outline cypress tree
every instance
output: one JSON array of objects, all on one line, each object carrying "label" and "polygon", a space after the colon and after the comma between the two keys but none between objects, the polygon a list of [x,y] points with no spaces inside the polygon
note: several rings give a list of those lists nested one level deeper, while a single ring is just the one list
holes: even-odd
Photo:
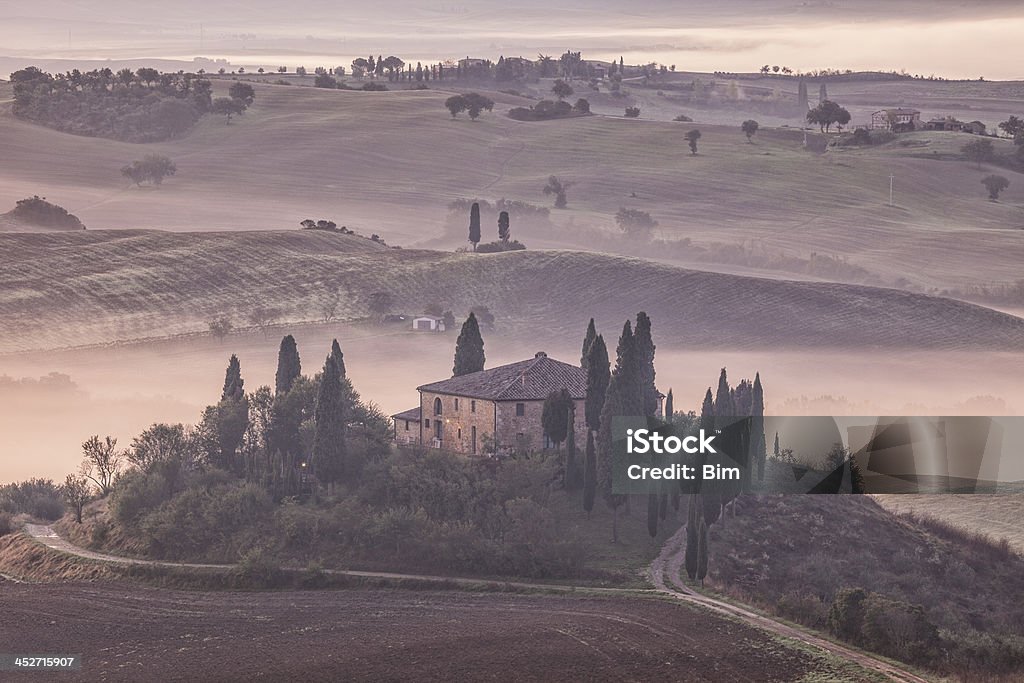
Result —
[{"label": "cypress tree", "polygon": [[582,347],[581,356],[581,368],[587,371],[588,365],[588,360],[590,348],[597,336],[594,318],[591,318],[588,325]]},{"label": "cypress tree", "polygon": [[567,490],[575,490],[579,485],[579,478],[575,437],[575,401],[570,398],[568,410],[566,446],[565,485]]},{"label": "cypress tree", "polygon": [[244,383],[240,371],[240,364],[237,356],[231,355],[227,369],[222,397],[216,408],[216,432],[221,461],[220,464],[225,470],[238,472],[239,468],[235,460],[238,449],[249,426],[249,402],[243,390]]},{"label": "cypress tree", "polygon": [[819,104],[827,100],[828,98],[827,90],[825,82],[822,82],[820,86],[819,93]]},{"label": "cypress tree", "polygon": [[332,356],[328,356],[322,374],[314,411],[314,430],[311,459],[313,470],[318,479],[332,487],[346,476],[346,418],[343,397],[342,380],[338,366]]},{"label": "cypress tree", "polygon": [[647,526],[649,535],[653,538],[657,537],[659,518],[659,511],[658,513],[659,504],[658,500],[659,496],[656,492],[652,492],[647,495],[648,500],[647,513]]},{"label": "cypress tree", "polygon": [[674,422],[674,401],[672,388],[670,388],[666,397],[665,404],[665,421],[671,424]]},{"label": "cypress tree", "polygon": [[612,484],[613,460],[613,437],[611,425],[613,416],[636,416],[642,414],[643,402],[640,379],[640,361],[631,324],[627,319],[617,349],[617,362],[609,383],[601,413],[597,444],[598,454],[599,485],[605,502],[613,511],[613,543],[618,541],[617,519],[619,506],[626,501],[626,495],[613,493]]},{"label": "cypress tree", "polygon": [[561,443],[567,438],[569,412],[572,407],[572,399],[567,389],[552,391],[544,401],[542,413],[542,424],[544,431],[548,438],[556,444],[556,449],[560,449]]},{"label": "cypress tree", "polygon": [[708,567],[708,527],[704,520],[701,520],[700,528],[698,536],[698,546],[697,553],[698,557],[697,566],[697,578],[703,587],[705,576],[706,578]]},{"label": "cypress tree", "polygon": [[481,239],[480,208],[479,203],[474,202],[471,207],[468,240],[473,246],[474,251],[476,251],[477,246]]},{"label": "cypress tree", "polygon": [[[733,396],[727,378],[726,368],[722,368],[720,374],[717,392],[715,396],[714,413],[717,418],[726,418],[734,414],[732,402]],[[726,424],[724,419],[716,420],[716,426],[721,429]]]},{"label": "cypress tree", "polygon": [[757,373],[754,380],[752,403],[751,439],[754,449],[754,462],[756,463],[758,480],[763,482],[766,456],[766,447],[764,429],[764,400],[763,389],[759,374]]},{"label": "cypress tree", "polygon": [[279,351],[275,388],[277,394],[287,393],[292,387],[295,381],[301,374],[301,364],[296,343],[292,335],[287,335],[282,339]]},{"label": "cypress tree", "polygon": [[484,370],[485,361],[484,344],[475,314],[471,312],[463,325],[456,343],[453,371],[453,376],[459,376]]},{"label": "cypress tree", "polygon": [[686,548],[684,558],[685,567],[688,577],[692,580],[696,579],[698,561],[698,544],[699,526],[703,507],[699,499],[699,494],[691,494],[689,502],[686,529]]},{"label": "cypress tree", "polygon": [[[707,433],[714,433],[716,426],[716,415],[710,386],[706,392],[702,406],[699,427]],[[702,510],[701,516],[707,515],[712,523],[717,519],[720,512],[720,496],[716,493],[701,494],[699,502]],[[698,456],[698,466],[703,466],[706,460],[705,456]]]},{"label": "cypress tree", "polygon": [[340,377],[344,379],[348,376],[344,362],[344,356],[340,347],[339,341],[335,338],[332,342],[330,357],[335,363],[338,369]]},{"label": "cypress tree", "polygon": [[807,86],[805,82],[801,79],[798,86],[798,107],[800,110],[802,117],[809,109],[809,102]]},{"label": "cypress tree", "polygon": [[664,480],[659,484],[660,492],[658,498],[658,513],[661,520],[665,520],[667,517],[668,503],[669,497],[666,488],[666,483]]},{"label": "cypress tree", "polygon": [[590,346],[587,364],[587,390],[585,406],[585,421],[589,430],[596,431],[600,425],[600,417],[603,408],[610,379],[610,363],[605,343],[602,336],[598,335]]},{"label": "cypress tree", "polygon": [[655,378],[656,374],[654,365],[655,349],[651,331],[651,321],[647,314],[641,311],[637,314],[635,332],[635,340],[639,361],[639,377],[642,388],[642,395],[643,415],[652,417],[657,413],[658,402]]},{"label": "cypress tree", "polygon": [[500,211],[498,218],[498,232],[499,240],[506,243],[510,240],[510,219],[508,211]]},{"label": "cypress tree", "polygon": [[592,510],[596,495],[597,483],[597,468],[594,438],[594,432],[588,429],[585,455],[583,485],[583,509],[589,514]]},{"label": "cypress tree", "polygon": [[779,436],[777,431],[774,438],[774,447],[773,451],[775,459],[778,459],[780,455],[780,449]]},{"label": "cypress tree", "polygon": [[224,385],[222,393],[222,400],[227,399],[240,399],[244,393],[244,382],[241,377],[240,367],[240,363],[236,355],[232,354],[230,357],[228,366],[226,372]]}]

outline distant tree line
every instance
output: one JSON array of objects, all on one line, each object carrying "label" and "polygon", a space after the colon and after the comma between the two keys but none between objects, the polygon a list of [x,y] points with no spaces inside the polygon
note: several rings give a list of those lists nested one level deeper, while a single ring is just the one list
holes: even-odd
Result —
[{"label": "distant tree line", "polygon": [[11,73],[14,96],[13,112],[16,117],[65,132],[132,142],[155,142],[179,137],[187,132],[201,116],[214,109],[211,82],[202,75],[191,73],[161,73],[151,68],[125,69],[115,72],[108,68],[84,72],[77,70],[52,75],[33,66]]}]

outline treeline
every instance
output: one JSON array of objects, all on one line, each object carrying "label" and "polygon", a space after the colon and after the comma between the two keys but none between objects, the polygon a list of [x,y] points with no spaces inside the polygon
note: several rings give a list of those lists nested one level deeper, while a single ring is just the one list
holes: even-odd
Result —
[{"label": "treeline", "polygon": [[[186,133],[204,114],[213,111],[229,117],[244,110],[235,97],[213,99],[211,81],[202,75],[191,73],[161,73],[151,68],[125,69],[115,72],[108,68],[84,72],[77,70],[52,75],[33,66],[11,73],[14,97],[13,112],[18,118],[69,133],[141,143],[173,139]],[[252,101],[247,95],[246,107]]]}]

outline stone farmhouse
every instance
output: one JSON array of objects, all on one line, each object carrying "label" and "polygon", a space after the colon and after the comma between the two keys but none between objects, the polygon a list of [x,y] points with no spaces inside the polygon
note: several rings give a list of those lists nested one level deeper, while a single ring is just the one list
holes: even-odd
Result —
[{"label": "stone farmhouse", "polygon": [[893,132],[905,132],[921,128],[920,111],[915,109],[901,108],[891,108],[877,111],[872,114],[871,128],[889,130]]},{"label": "stone farmhouse", "polygon": [[550,358],[542,351],[533,358],[424,385],[417,388],[421,399],[418,407],[393,415],[395,441],[400,444],[419,444],[471,456],[510,453],[550,447],[542,425],[543,403],[550,393],[566,388],[576,405],[575,430],[577,446],[582,449],[586,438],[584,407],[586,392],[586,372],[579,367]]}]

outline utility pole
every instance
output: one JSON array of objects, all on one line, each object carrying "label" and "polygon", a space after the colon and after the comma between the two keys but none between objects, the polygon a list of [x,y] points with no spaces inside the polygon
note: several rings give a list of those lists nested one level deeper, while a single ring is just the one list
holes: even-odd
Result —
[{"label": "utility pole", "polygon": [[889,206],[893,206],[893,189],[894,175],[890,173],[889,180],[890,178]]}]

